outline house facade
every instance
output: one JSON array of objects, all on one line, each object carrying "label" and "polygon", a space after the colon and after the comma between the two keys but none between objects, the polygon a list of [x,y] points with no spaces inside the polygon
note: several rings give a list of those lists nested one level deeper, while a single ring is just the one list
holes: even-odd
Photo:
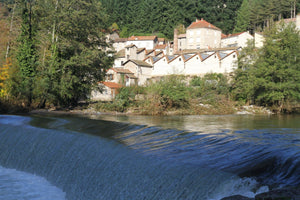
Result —
[{"label": "house facade", "polygon": [[133,44],[139,48],[154,49],[155,46],[159,44],[159,42],[157,36],[133,36],[129,37],[126,43],[126,45],[131,45]]},{"label": "house facade", "polygon": [[217,27],[211,24],[203,19],[200,20],[196,19],[196,21],[191,24],[187,29],[186,33],[186,37],[187,41],[186,41],[188,50],[189,49],[203,49],[216,48],[220,48],[221,46],[221,36],[222,30]]},{"label": "house facade", "polygon": [[100,82],[99,84],[98,82],[99,89],[97,90],[93,90],[91,93],[91,99],[94,101],[112,101],[118,93],[118,88],[119,90],[122,86],[122,85],[112,82]]},{"label": "house facade", "polygon": [[243,48],[247,46],[248,41],[250,41],[254,39],[254,37],[248,32],[242,32],[240,33],[230,34],[222,37],[221,42],[221,47],[241,47]]}]

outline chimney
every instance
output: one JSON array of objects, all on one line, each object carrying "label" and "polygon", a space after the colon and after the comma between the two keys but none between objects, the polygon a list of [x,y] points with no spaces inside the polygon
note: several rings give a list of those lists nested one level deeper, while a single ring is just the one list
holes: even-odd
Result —
[{"label": "chimney", "polygon": [[178,51],[178,30],[176,29],[174,29],[174,38],[173,47],[173,51],[174,53]]}]

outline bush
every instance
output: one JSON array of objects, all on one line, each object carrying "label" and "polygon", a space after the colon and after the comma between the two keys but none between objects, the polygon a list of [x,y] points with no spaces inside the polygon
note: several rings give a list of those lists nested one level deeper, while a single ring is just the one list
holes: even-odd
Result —
[{"label": "bush", "polygon": [[161,80],[159,82],[153,83],[147,87],[147,94],[150,96],[156,97],[159,102],[160,106],[162,106],[164,109],[169,108],[183,108],[189,106],[189,90],[185,83],[184,78],[183,76],[176,76],[172,75],[172,76],[165,77]]}]

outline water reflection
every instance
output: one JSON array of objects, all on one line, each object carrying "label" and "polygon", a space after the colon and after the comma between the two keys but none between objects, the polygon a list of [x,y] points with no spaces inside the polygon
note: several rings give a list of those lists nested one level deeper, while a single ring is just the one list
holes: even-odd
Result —
[{"label": "water reflection", "polygon": [[222,131],[248,129],[252,130],[255,129],[284,128],[300,128],[299,119],[300,121],[300,115],[278,115],[274,116],[262,115],[218,115],[208,116],[204,115],[200,116],[130,116],[96,115],[92,115],[88,117],[91,119],[113,121],[152,126],[158,126],[167,129],[174,129],[194,131],[206,133],[214,133]]}]

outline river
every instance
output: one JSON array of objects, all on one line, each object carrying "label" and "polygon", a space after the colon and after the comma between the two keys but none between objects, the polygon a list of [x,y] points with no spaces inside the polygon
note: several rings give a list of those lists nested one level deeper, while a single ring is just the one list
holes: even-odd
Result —
[{"label": "river", "polygon": [[79,116],[70,115],[36,114],[26,116],[0,115],[0,200],[69,200],[146,199],[185,199],[218,200],[224,197],[239,194],[244,196],[253,197],[257,194],[275,188],[300,185],[300,115],[263,116],[257,115],[192,116],[128,116],[94,115]]}]

